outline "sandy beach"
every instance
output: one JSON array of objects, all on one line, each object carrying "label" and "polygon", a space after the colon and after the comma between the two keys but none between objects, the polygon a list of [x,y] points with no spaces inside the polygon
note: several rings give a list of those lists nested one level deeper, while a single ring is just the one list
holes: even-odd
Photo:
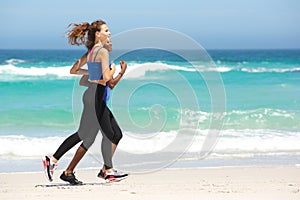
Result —
[{"label": "sandy beach", "polygon": [[126,179],[119,182],[111,183],[105,183],[105,181],[96,177],[97,172],[93,170],[85,171],[78,171],[76,175],[78,179],[84,181],[85,184],[80,186],[71,186],[58,179],[61,171],[57,171],[52,182],[48,182],[42,172],[32,173],[4,173],[0,174],[0,199],[26,199],[30,200],[41,199],[108,199],[112,200],[117,199],[143,199],[141,200],[177,199],[261,199],[265,200],[270,199],[274,200],[279,199],[296,199],[300,199],[300,166],[249,166],[229,167],[186,169],[166,169],[154,173],[142,174],[132,174]]}]

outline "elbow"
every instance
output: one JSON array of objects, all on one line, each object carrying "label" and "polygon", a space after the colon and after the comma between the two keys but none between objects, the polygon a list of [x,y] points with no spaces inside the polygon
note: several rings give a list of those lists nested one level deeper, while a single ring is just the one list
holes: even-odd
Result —
[{"label": "elbow", "polygon": [[77,74],[77,70],[76,70],[72,68],[70,70],[70,74]]},{"label": "elbow", "polygon": [[115,84],[110,83],[109,86],[110,89],[113,89],[115,86]]},{"label": "elbow", "polygon": [[70,70],[70,74],[77,74],[79,70],[77,62],[72,66],[72,68]]},{"label": "elbow", "polygon": [[70,74],[76,74],[76,72],[75,71],[71,69],[70,72]]},{"label": "elbow", "polygon": [[80,86],[84,86],[88,87],[90,85],[86,82],[80,82],[79,84]]}]

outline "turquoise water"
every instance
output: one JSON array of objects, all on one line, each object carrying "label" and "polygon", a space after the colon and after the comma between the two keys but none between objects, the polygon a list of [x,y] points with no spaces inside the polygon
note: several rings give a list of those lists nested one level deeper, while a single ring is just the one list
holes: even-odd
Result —
[{"label": "turquoise water", "polygon": [[[294,142],[300,139],[300,50],[209,50],[208,52],[216,65],[207,67],[197,60],[197,55],[190,63],[172,53],[159,50],[149,49],[129,53],[116,60],[117,64],[121,58],[128,62],[128,72],[114,90],[109,105],[125,133],[141,134],[162,132],[167,134],[175,132],[182,126],[182,119],[185,119],[184,123],[189,124],[199,132],[199,139],[204,138],[202,132],[210,128],[212,103],[207,81],[202,75],[206,73],[216,73],[220,75],[222,83],[221,87],[218,82],[210,81],[209,85],[218,90],[224,88],[226,98],[221,100],[225,105],[222,137],[224,141],[216,146],[216,151],[229,152],[232,148],[236,152],[263,152],[268,151],[299,152],[300,148]],[[0,146],[1,144],[0,156],[24,157],[39,156],[45,154],[28,147],[32,145],[40,149],[47,141],[54,150],[63,138],[77,130],[79,120],[82,107],[81,102],[81,96],[85,88],[78,85],[79,77],[69,74],[70,66],[85,52],[80,50],[0,50]],[[236,145],[227,145],[233,137]],[[248,141],[246,146],[241,145],[244,141]],[[256,147],[259,141],[261,146]]]}]

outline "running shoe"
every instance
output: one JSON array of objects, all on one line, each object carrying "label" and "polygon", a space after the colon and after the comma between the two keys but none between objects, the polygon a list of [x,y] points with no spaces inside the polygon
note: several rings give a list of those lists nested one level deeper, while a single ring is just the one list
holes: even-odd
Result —
[{"label": "running shoe", "polygon": [[45,173],[46,176],[49,181],[52,182],[53,180],[53,176],[55,169],[56,171],[57,165],[57,164],[52,161],[51,157],[47,156],[44,156],[46,157],[42,160]]},{"label": "running shoe", "polygon": [[109,172],[105,172],[104,175],[104,179],[107,181],[112,182],[116,182],[121,180],[127,177],[128,175],[127,173],[119,172],[116,170],[114,169]]},{"label": "running shoe", "polygon": [[74,173],[69,174],[65,174],[65,172],[63,172],[60,177],[61,180],[68,182],[72,185],[81,185],[84,183],[81,181],[77,180]]}]

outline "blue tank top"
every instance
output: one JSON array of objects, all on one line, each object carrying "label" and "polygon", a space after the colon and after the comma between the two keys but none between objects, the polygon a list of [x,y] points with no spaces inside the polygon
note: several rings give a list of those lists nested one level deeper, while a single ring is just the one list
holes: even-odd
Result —
[{"label": "blue tank top", "polygon": [[91,55],[87,63],[88,68],[89,78],[91,80],[101,80],[103,79],[102,74],[102,66],[101,62],[95,62],[97,55],[102,48],[101,46],[97,51],[93,61],[92,60],[92,54],[94,49],[93,48],[90,52],[90,56]]},{"label": "blue tank top", "polygon": [[105,91],[103,99],[106,104],[109,100],[110,94],[110,90],[111,90],[109,86],[107,85],[109,84],[106,84]]},{"label": "blue tank top", "polygon": [[[97,51],[93,61],[92,63],[92,54],[94,49],[92,49],[90,53],[91,55],[88,62],[87,62],[89,77],[90,80],[101,80],[103,79],[102,72],[102,67],[101,62],[95,62],[96,57],[98,53],[102,47],[100,47]],[[106,104],[109,100],[110,94],[110,90],[111,90],[107,82],[105,89],[105,91],[103,99]]]}]

